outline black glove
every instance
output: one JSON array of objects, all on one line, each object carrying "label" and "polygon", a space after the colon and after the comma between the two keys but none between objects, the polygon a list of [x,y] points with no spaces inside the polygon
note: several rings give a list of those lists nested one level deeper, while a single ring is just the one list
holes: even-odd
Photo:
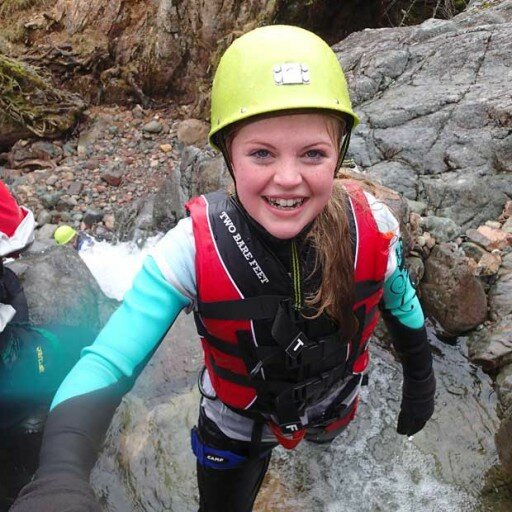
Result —
[{"label": "black glove", "polygon": [[84,478],[72,474],[60,473],[55,473],[42,476],[37,478],[28,484],[23,488],[14,504],[10,509],[11,512],[101,512],[101,508],[98,503],[90,485]]},{"label": "black glove", "polygon": [[398,417],[397,432],[403,435],[412,436],[421,430],[432,415],[434,411],[434,398],[436,386],[435,376],[432,370],[428,377],[422,380],[417,380],[404,376],[403,391],[400,413]]}]

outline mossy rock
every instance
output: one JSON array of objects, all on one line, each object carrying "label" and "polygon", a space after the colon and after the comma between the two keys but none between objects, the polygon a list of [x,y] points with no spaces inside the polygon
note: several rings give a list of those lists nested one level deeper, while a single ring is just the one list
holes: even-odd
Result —
[{"label": "mossy rock", "polygon": [[57,138],[74,127],[86,105],[82,99],[77,95],[55,88],[49,79],[44,76],[35,68],[26,64],[22,61],[10,58],[0,52],[0,89],[2,93],[0,97],[0,149],[9,147],[20,138],[33,137]]}]

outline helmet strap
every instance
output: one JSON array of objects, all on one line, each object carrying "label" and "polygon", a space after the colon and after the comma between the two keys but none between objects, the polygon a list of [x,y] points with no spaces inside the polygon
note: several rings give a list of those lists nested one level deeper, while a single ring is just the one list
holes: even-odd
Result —
[{"label": "helmet strap", "polygon": [[218,141],[216,143],[222,154],[227,167],[230,174],[234,182],[235,182],[235,178],[233,168],[231,164],[231,163],[228,150],[225,142],[225,138],[224,137],[220,137]]},{"label": "helmet strap", "polygon": [[351,133],[351,129],[349,128],[343,139],[342,143],[340,147],[340,150],[335,170],[335,177],[342,166],[349,146]]}]

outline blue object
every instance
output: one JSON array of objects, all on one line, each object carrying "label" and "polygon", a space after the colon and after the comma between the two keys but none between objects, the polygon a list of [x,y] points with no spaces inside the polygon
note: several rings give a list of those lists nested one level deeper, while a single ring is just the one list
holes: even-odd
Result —
[{"label": "blue object", "polygon": [[230,451],[217,449],[203,444],[198,434],[196,426],[191,431],[191,441],[192,449],[200,465],[218,469],[232,469],[237,467],[244,463],[248,458],[236,454]]}]

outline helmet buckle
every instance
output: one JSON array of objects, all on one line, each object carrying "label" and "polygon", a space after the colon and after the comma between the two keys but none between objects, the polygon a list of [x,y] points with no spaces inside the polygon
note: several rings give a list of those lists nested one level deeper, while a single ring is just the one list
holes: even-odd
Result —
[{"label": "helmet buckle", "polygon": [[294,62],[290,63],[277,64],[273,66],[273,77],[276,85],[285,85],[306,84],[310,83],[309,69],[307,65]]}]

